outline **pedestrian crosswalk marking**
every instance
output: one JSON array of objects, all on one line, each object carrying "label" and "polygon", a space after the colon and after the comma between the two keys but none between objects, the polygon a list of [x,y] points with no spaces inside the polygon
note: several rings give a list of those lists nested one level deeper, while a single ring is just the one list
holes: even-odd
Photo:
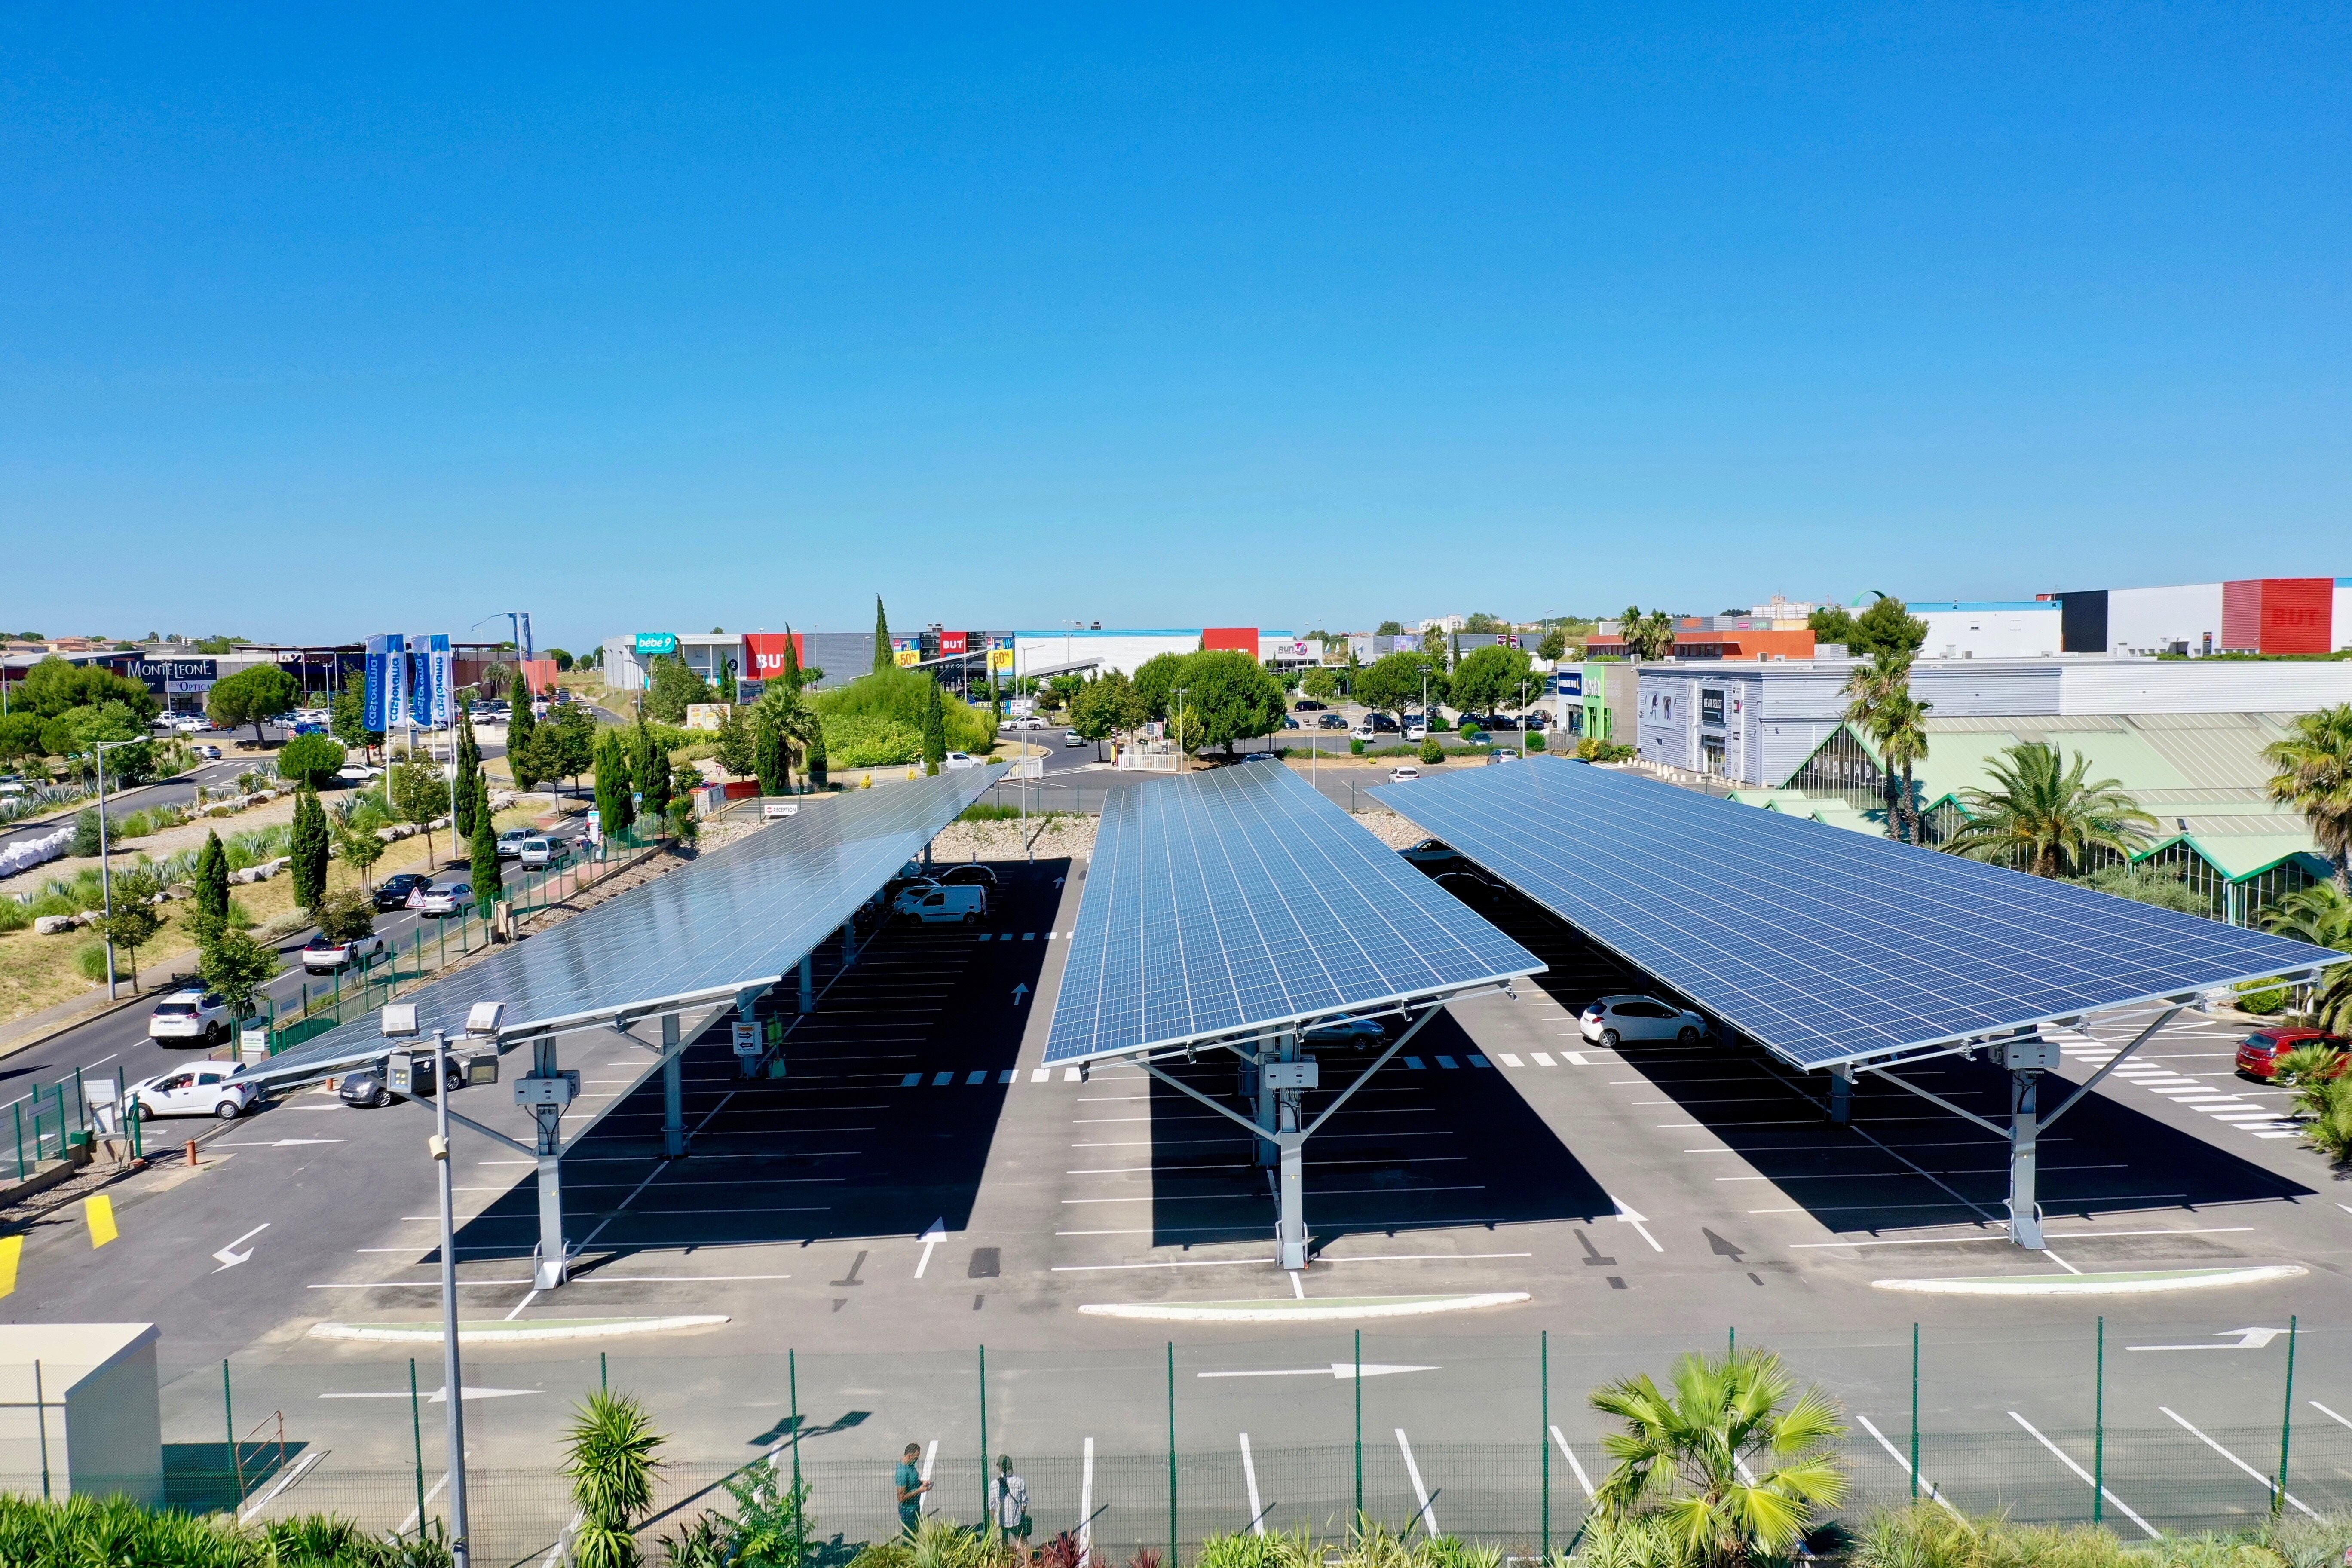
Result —
[{"label": "pedestrian crosswalk marking", "polygon": [[1534,1062],[1540,1067],[1549,1068],[1558,1065],[1549,1054],[1543,1052],[1532,1052],[1531,1056]]},{"label": "pedestrian crosswalk marking", "polygon": [[1408,1056],[1402,1058],[1407,1068],[1412,1070],[1426,1070],[1424,1062],[1419,1057]]},{"label": "pedestrian crosswalk marking", "polygon": [[1507,1067],[1517,1068],[1523,1065],[1519,1058],[1515,1055],[1507,1053],[1502,1053],[1499,1058]]}]

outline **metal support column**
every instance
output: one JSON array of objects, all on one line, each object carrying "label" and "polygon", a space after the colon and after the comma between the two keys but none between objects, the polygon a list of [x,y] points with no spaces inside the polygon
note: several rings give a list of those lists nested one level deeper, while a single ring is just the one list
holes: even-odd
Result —
[{"label": "metal support column", "polygon": [[1269,1063],[1296,1063],[1300,1058],[1299,1036],[1295,1032],[1285,1032],[1254,1056],[1254,1110],[1255,1123],[1266,1134],[1255,1144],[1254,1161],[1262,1167],[1272,1169],[1279,1163],[1279,1151],[1274,1136],[1278,1129],[1278,1091],[1271,1086],[1276,1076],[1266,1071]]},{"label": "metal support column", "polygon": [[1304,1270],[1307,1265],[1307,1236],[1303,1216],[1303,1148],[1307,1136],[1297,1129],[1297,1111],[1295,1093],[1285,1093],[1281,1113],[1282,1128],[1275,1136],[1279,1150],[1276,1265],[1286,1271]]},{"label": "metal support column", "polygon": [[2037,1123],[2039,1069],[2012,1069],[2011,1184],[2009,1201],[2011,1237],[2017,1245],[2038,1251],[2044,1248],[2040,1210],[2036,1196]]},{"label": "metal support column", "polygon": [[814,1011],[814,999],[813,972],[813,954],[804,954],[800,961],[798,970],[798,1011],[804,1016]]},{"label": "metal support column", "polygon": [[854,964],[856,955],[856,947],[854,940],[854,920],[845,922],[840,931],[842,952],[842,963],[845,969]]},{"label": "metal support column", "polygon": [[1833,1068],[1831,1074],[1829,1117],[1833,1125],[1849,1125],[1851,1121],[1853,1081],[1849,1069]]},{"label": "metal support column", "polygon": [[663,1130],[663,1157],[672,1159],[682,1157],[686,1152],[686,1130],[683,1117],[681,1059],[678,1016],[674,1012],[661,1016],[661,1036],[664,1113]]},{"label": "metal support column", "polygon": [[[537,1126],[536,1169],[541,1233],[534,1258],[533,1283],[535,1289],[549,1290],[562,1286],[568,1277],[568,1248],[564,1235],[560,1171],[562,1098],[551,1102],[533,1103],[530,1108]],[[533,1042],[533,1079],[562,1079],[555,1038],[549,1037]]]}]

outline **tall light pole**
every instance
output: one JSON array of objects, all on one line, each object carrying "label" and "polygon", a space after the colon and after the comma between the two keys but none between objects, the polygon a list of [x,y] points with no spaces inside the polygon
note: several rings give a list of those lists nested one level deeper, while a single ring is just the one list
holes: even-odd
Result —
[{"label": "tall light pole", "polygon": [[[110,900],[110,847],[105,805],[106,800],[102,753],[108,747],[143,743],[145,737],[131,740],[94,742],[92,749],[96,763],[100,852],[101,894],[102,914],[110,924],[111,908]],[[117,984],[114,946],[110,934],[105,934],[108,989],[110,1001],[117,996]]]}]

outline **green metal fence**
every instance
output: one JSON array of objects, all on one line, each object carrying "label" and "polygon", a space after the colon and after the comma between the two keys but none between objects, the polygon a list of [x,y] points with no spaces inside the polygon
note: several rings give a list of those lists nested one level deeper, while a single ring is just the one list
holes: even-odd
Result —
[{"label": "green metal fence", "polygon": [[13,1142],[6,1168],[19,1183],[39,1173],[43,1164],[68,1157],[76,1144],[110,1137],[124,1138],[132,1155],[142,1152],[138,1122],[119,1116],[126,1082],[121,1068],[97,1080],[107,1088],[97,1091],[80,1070],[47,1084],[35,1084],[8,1106],[8,1127]]}]

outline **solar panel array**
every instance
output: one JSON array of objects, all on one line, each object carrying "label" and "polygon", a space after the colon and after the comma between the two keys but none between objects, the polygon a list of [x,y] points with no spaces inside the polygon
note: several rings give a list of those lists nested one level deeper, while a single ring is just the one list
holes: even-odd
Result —
[{"label": "solar panel array", "polygon": [[[492,954],[479,963],[398,998],[417,1005],[420,1028],[458,1031],[475,1001],[504,1002],[504,1028],[587,1016],[637,1004],[775,982],[853,915],[856,909],[1007,770],[1000,765],[955,771],[879,787],[803,798],[801,811]],[[371,1017],[345,1025],[267,1063],[272,1079],[380,1050],[377,1021]]]},{"label": "solar panel array", "polygon": [[1801,1067],[1821,1068],[2325,963],[2347,955],[1927,849],[1910,847],[1576,763],[1541,757],[1371,790],[1375,797],[1729,1026]]},{"label": "solar panel array", "polygon": [[1544,964],[1429,880],[1278,761],[1261,761],[1116,789],[1108,799],[1061,984],[1045,1060],[1059,1063],[1196,1041],[1397,1002],[1539,972]]}]

